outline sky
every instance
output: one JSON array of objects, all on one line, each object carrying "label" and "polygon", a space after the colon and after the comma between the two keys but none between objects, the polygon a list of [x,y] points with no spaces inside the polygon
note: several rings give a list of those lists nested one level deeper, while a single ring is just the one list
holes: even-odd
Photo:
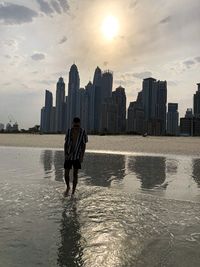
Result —
[{"label": "sky", "polygon": [[[6,124],[9,120],[18,122],[20,128],[28,128],[40,123],[40,111],[44,103],[45,89],[51,90],[55,97],[56,84],[60,76],[64,78],[67,93],[69,68],[75,62],[79,70],[81,87],[85,87],[89,80],[93,79],[94,70],[98,66],[103,70],[109,69],[113,71],[114,77],[114,83],[113,90],[121,84],[126,89],[127,101],[127,108],[130,101],[135,101],[137,94],[141,89],[143,78],[151,77],[161,80],[167,80],[168,86],[168,102],[179,102],[180,117],[184,115],[186,108],[193,107],[193,95],[197,89],[196,83],[200,82],[200,18],[199,14],[200,6],[199,0],[105,0],[14,0],[0,1],[0,122]],[[102,24],[108,16],[114,17],[118,24],[117,34],[112,39],[107,38],[102,30]]]}]

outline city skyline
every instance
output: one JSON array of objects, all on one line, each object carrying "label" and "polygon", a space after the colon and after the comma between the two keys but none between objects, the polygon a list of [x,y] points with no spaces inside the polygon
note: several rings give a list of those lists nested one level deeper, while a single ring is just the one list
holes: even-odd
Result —
[{"label": "city skyline", "polygon": [[[184,116],[186,108],[193,107],[193,101],[191,95],[195,94],[195,86],[199,79],[200,56],[199,51],[200,36],[197,34],[200,26],[200,21],[198,11],[200,7],[199,1],[193,0],[189,2],[185,0],[179,0],[171,2],[162,0],[140,1],[125,0],[97,1],[76,1],[56,0],[52,1],[40,0],[31,1],[19,0],[2,2],[0,6],[1,54],[0,52],[1,64],[0,70],[2,74],[0,81],[1,104],[0,109],[0,122],[5,124],[9,121],[8,116],[12,115],[22,128],[29,128],[38,123],[40,119],[39,110],[43,103],[43,96],[44,88],[55,92],[55,85],[58,76],[62,76],[66,79],[68,69],[74,61],[80,67],[80,87],[84,87],[88,80],[92,80],[91,73],[98,64],[104,69],[113,69],[115,76],[114,89],[120,84],[126,88],[127,99],[128,103],[135,100],[141,88],[141,81],[150,76],[168,81],[168,96],[171,102],[179,103],[179,109],[180,117]],[[105,27],[105,22],[113,26],[113,32]]]}]

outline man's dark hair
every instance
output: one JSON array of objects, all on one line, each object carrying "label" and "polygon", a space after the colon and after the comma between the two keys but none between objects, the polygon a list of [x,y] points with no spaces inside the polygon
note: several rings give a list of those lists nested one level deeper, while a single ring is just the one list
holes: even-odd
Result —
[{"label": "man's dark hair", "polygon": [[73,120],[74,123],[80,123],[80,118],[79,117],[75,117]]}]

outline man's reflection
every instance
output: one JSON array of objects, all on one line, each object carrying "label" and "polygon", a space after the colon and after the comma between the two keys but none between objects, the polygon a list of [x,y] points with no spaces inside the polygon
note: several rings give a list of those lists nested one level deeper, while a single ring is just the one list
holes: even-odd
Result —
[{"label": "man's reflection", "polygon": [[156,186],[163,184],[166,178],[166,174],[165,170],[166,166],[165,160],[167,160],[163,157],[154,157],[139,156],[135,157],[130,157],[128,163],[128,170],[136,174],[137,178],[141,180],[141,187],[144,189],[151,189],[155,187]]},{"label": "man's reflection", "polygon": [[51,173],[52,169],[53,155],[53,151],[51,150],[44,150],[41,154],[40,161],[41,159],[41,162],[43,165],[46,176],[47,177],[49,177],[48,174]]},{"label": "man's reflection", "polygon": [[54,159],[55,175],[55,180],[58,181],[63,181],[63,177],[64,173],[63,169],[64,159],[64,155],[63,151],[55,151],[54,155]]},{"label": "man's reflection", "polygon": [[60,233],[61,235],[61,244],[58,250],[58,259],[57,261],[59,266],[62,267],[66,266],[73,267],[83,266],[83,261],[82,257],[83,253],[83,249],[81,245],[81,237],[80,224],[78,220],[78,217],[76,209],[76,203],[73,202],[68,205],[66,205],[63,211],[62,216]]},{"label": "man's reflection", "polygon": [[193,178],[197,184],[198,187],[200,187],[200,159],[193,159],[192,163],[193,167]]},{"label": "man's reflection", "polygon": [[114,180],[120,180],[124,178],[125,174],[125,156],[123,155],[115,155],[91,153],[87,153],[85,157],[85,161],[83,165],[83,171],[86,176],[87,176],[86,182],[87,182],[92,185],[105,187],[110,186],[111,182]]}]

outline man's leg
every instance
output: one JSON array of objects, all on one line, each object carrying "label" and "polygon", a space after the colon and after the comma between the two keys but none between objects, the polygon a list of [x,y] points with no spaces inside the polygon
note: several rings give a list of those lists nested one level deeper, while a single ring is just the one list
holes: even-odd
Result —
[{"label": "man's leg", "polygon": [[75,192],[78,180],[78,169],[73,169],[73,185],[72,194],[76,193]]},{"label": "man's leg", "polygon": [[70,189],[69,180],[70,180],[69,177],[70,169],[65,169],[65,182],[67,186],[67,188],[65,193],[68,194],[68,193]]}]

